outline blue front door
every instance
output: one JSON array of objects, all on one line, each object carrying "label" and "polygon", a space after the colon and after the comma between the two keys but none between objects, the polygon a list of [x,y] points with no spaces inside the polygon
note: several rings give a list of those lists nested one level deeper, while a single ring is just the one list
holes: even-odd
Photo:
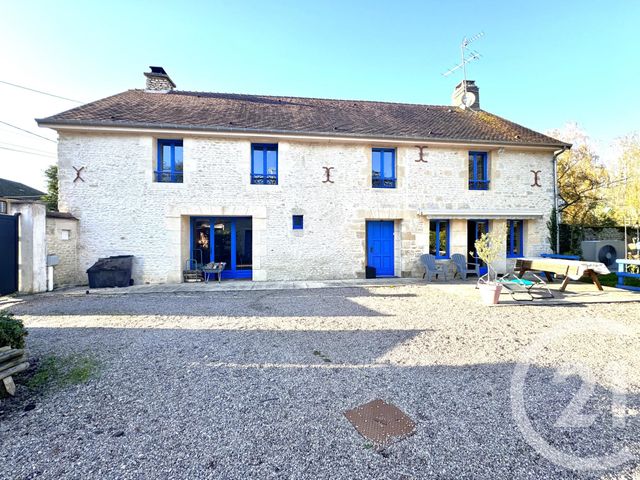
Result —
[{"label": "blue front door", "polygon": [[367,221],[367,265],[376,268],[376,274],[378,277],[383,276],[394,276],[394,221]]}]

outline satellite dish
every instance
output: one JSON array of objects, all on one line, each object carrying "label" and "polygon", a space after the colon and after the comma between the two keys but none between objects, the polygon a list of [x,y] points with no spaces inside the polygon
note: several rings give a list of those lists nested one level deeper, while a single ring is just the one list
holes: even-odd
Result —
[{"label": "satellite dish", "polygon": [[476,101],[476,97],[474,93],[470,92],[465,92],[462,97],[461,100],[461,106],[464,107],[468,108],[472,106],[475,102]]}]

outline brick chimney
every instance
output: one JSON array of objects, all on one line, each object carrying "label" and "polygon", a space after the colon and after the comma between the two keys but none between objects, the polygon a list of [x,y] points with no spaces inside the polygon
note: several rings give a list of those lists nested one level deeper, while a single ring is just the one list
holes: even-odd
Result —
[{"label": "brick chimney", "polygon": [[[475,81],[469,80],[463,80],[456,86],[452,94],[452,106],[460,106],[465,105],[464,109],[465,108],[480,109],[479,92],[479,88],[476,86]],[[470,103],[463,103],[463,97],[465,92],[464,85],[466,81],[466,89],[469,99],[469,101],[474,100]]]},{"label": "brick chimney", "polygon": [[165,92],[172,91],[176,86],[162,67],[156,66],[150,66],[151,72],[144,72],[146,79],[146,90],[148,91]]}]

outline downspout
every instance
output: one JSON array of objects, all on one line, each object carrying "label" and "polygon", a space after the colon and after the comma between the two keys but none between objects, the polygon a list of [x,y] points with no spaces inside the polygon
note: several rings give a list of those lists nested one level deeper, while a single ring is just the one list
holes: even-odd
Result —
[{"label": "downspout", "polygon": [[564,146],[559,150],[554,152],[553,159],[553,180],[554,202],[554,207],[556,219],[556,245],[555,251],[558,255],[560,252],[560,217],[558,209],[558,186],[557,169],[558,157],[563,153],[571,147]]}]

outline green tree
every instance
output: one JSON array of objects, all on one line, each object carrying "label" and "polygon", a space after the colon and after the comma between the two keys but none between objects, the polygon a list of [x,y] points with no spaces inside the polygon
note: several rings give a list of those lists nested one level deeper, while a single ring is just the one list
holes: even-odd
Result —
[{"label": "green tree", "polygon": [[613,207],[613,215],[618,224],[636,225],[640,223],[640,134],[636,132],[617,139],[616,143],[620,153],[615,163],[612,167],[612,174],[617,182],[616,186],[611,190],[611,203]]},{"label": "green tree", "polygon": [[563,129],[550,132],[551,136],[573,144],[571,149],[558,156],[557,174],[559,201],[559,211],[562,222],[577,225],[601,225],[607,218],[609,208],[607,207],[608,191],[615,182],[611,180],[608,170],[601,162],[588,136],[575,124],[568,124]]},{"label": "green tree", "polygon": [[48,210],[53,211],[58,211],[58,169],[57,165],[51,165],[46,169],[44,173],[47,181],[47,193],[41,198],[46,204]]}]

